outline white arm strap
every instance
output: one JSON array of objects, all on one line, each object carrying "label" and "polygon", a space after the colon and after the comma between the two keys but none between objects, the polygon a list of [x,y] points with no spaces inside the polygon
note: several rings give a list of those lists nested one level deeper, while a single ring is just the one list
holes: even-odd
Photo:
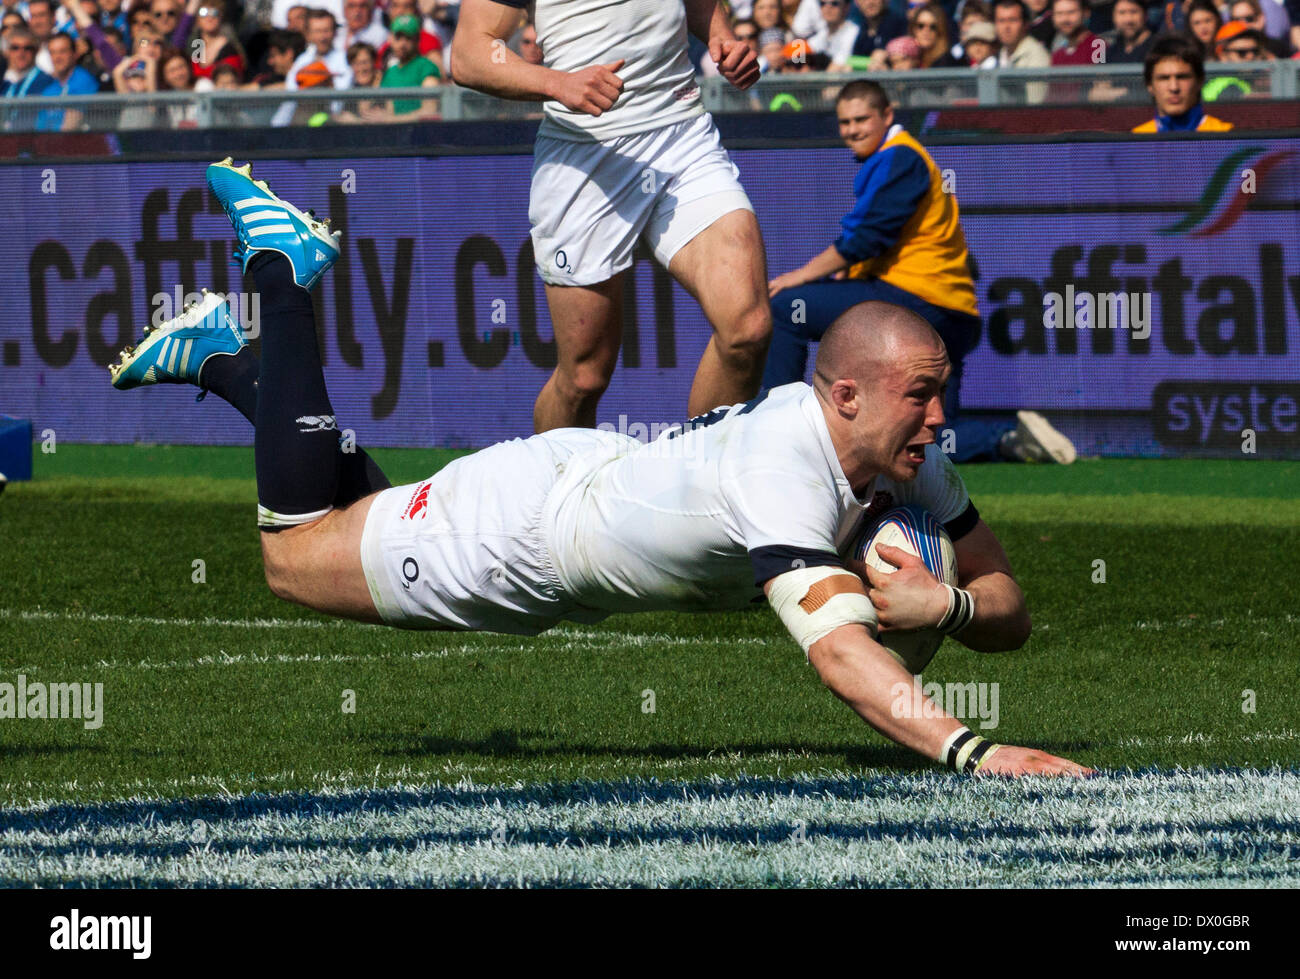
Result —
[{"label": "white arm strap", "polygon": [[876,610],[868,598],[861,577],[841,567],[823,566],[796,569],[783,573],[770,581],[768,593],[769,602],[793,637],[807,653],[814,643],[842,625],[859,624],[866,626],[874,638],[878,627]]}]

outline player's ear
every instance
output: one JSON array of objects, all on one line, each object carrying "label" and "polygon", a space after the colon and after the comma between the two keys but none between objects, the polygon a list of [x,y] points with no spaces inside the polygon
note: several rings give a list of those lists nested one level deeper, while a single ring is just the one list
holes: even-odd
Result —
[{"label": "player's ear", "polygon": [[831,400],[837,409],[852,417],[856,415],[858,408],[858,385],[854,380],[841,378],[833,383],[830,390]]}]

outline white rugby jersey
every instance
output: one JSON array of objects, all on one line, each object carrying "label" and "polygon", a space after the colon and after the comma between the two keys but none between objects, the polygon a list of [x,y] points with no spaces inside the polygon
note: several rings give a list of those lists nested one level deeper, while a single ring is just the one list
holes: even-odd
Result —
[{"label": "white rugby jersey", "polygon": [[902,484],[878,475],[860,499],[855,495],[836,456],[816,394],[809,385],[799,382],[780,387],[746,404],[720,408],[694,421],[690,431],[671,432],[647,444],[611,432],[598,448],[573,456],[549,497],[545,520],[554,564],[568,597],[584,608],[609,611],[678,610],[718,610],[742,607],[761,598],[764,582],[794,567],[838,565],[869,513],[876,515],[895,505],[914,502],[930,510],[956,541],[974,526],[979,517],[956,470],[936,445],[930,445],[916,479]]},{"label": "white rugby jersey", "polygon": [[[626,59],[617,72],[625,87],[612,108],[598,117],[569,109],[557,101],[545,101],[542,135],[577,140],[600,140],[644,132],[702,114],[704,110],[692,63],[688,57],[686,12],[682,0],[536,0],[535,24],[546,67],[567,72]],[[527,0],[497,0],[513,7],[527,7]]]}]

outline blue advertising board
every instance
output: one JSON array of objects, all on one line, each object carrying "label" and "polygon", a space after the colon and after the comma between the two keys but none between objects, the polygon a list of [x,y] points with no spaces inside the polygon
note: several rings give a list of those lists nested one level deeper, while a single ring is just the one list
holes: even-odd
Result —
[{"label": "blue advertising board", "polygon": [[[1240,455],[1243,429],[1256,431],[1259,454],[1300,456],[1300,142],[1221,140],[936,146],[932,152],[958,200],[976,270],[983,329],[962,383],[963,406],[990,412],[1032,407],[1052,415],[1086,453]],[[254,171],[290,201],[329,216],[344,235],[344,257],[316,295],[327,378],[340,421],[364,444],[391,446],[478,446],[531,432],[532,402],[555,362],[550,323],[528,236],[529,156],[491,156],[258,162]],[[232,232],[204,184],[204,165],[179,162],[0,167],[0,260],[11,301],[0,321],[0,410],[74,442],[249,443],[252,432],[232,409],[173,385],[125,393],[111,390],[105,366],[150,323],[201,287],[236,295],[251,320],[255,298],[230,262]],[[680,422],[709,327],[696,304],[644,254],[629,281],[624,353],[599,417],[610,424]],[[840,216],[852,205],[853,158],[840,149],[764,149],[733,152],[763,228],[771,274],[795,268],[836,238]]]}]

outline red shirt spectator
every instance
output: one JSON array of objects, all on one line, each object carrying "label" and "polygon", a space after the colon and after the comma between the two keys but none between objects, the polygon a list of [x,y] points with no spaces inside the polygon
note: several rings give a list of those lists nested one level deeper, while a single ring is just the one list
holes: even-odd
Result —
[{"label": "red shirt spectator", "polygon": [[[1088,30],[1089,8],[1088,0],[1052,0],[1052,19],[1057,31],[1051,56],[1051,66],[1092,66],[1104,63],[1106,48],[1105,41]],[[1053,82],[1049,87],[1049,102],[1085,102],[1087,86],[1082,82]]]},{"label": "red shirt spectator", "polygon": [[1089,31],[1087,26],[1090,12],[1088,0],[1053,0],[1052,11],[1053,22],[1057,33],[1052,49],[1051,62],[1053,66],[1092,65],[1104,63],[1106,46],[1103,40]]}]

